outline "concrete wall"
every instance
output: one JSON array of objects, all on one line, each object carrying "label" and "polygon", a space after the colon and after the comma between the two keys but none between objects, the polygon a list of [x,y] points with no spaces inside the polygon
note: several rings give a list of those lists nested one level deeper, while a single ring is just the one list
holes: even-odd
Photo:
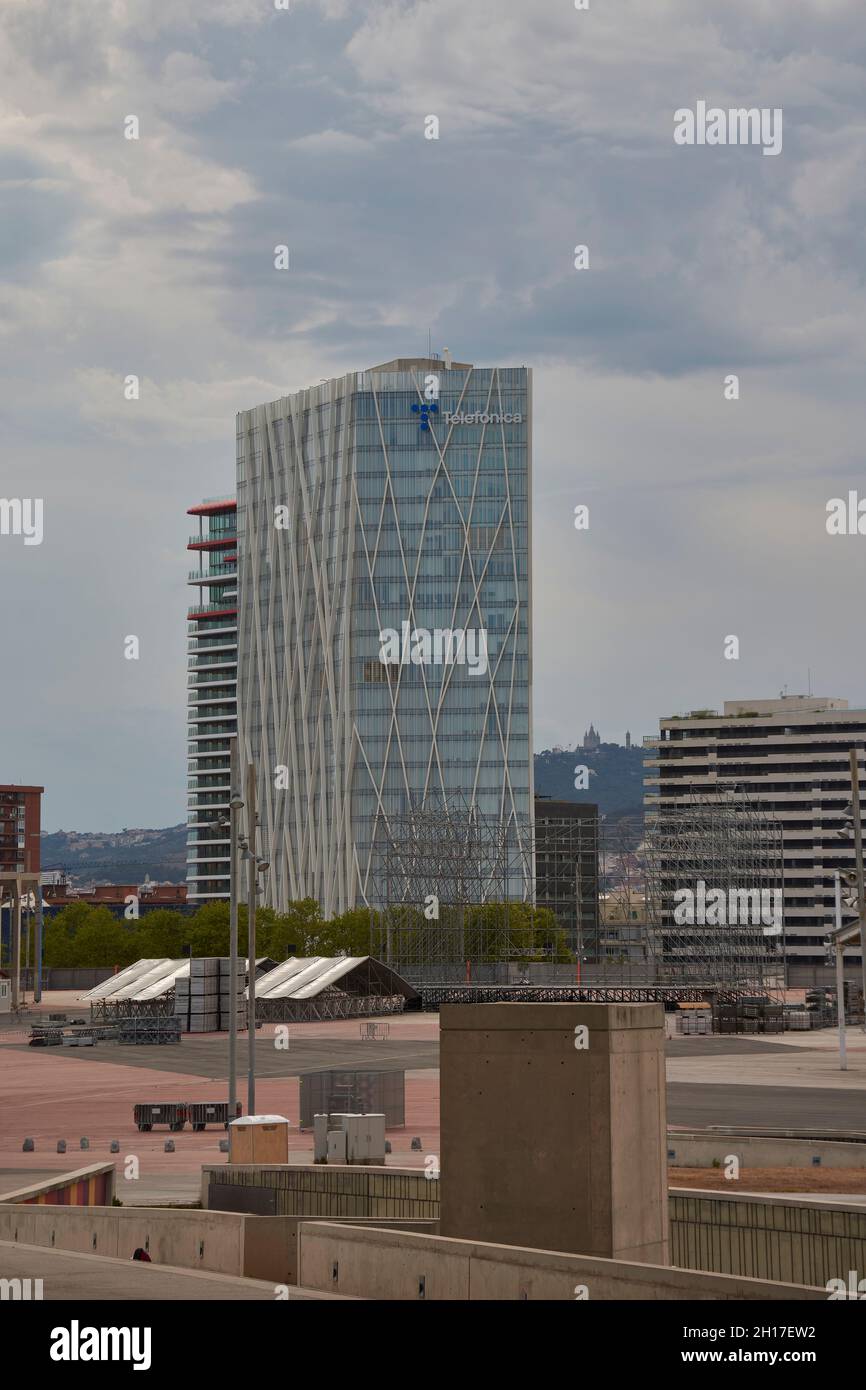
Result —
[{"label": "concrete wall", "polygon": [[7,1203],[70,1206],[101,1206],[110,1205],[115,1193],[116,1168],[114,1162],[92,1164],[71,1172],[41,1179],[35,1183],[0,1195],[0,1204]]},{"label": "concrete wall", "polygon": [[[723,1166],[728,1155],[737,1155],[742,1171],[757,1167],[799,1167],[866,1168],[866,1143],[797,1139],[780,1137],[770,1138],[736,1135],[712,1135],[669,1132],[667,1142],[667,1157],[669,1166],[692,1167],[712,1166],[714,1158]],[[820,1160],[819,1165],[812,1162],[816,1158]]]},{"label": "concrete wall", "polygon": [[732,1196],[681,1189],[670,1192],[671,1232],[671,1262],[678,1266],[824,1287],[830,1278],[846,1278],[850,1270],[859,1271],[858,1277],[866,1276],[866,1208],[804,1198],[751,1196],[743,1194]]},{"label": "concrete wall", "polygon": [[129,1259],[138,1246],[147,1249],[154,1263],[235,1275],[244,1274],[244,1224],[250,1218],[234,1214],[124,1207],[96,1207],[28,1206],[0,1204],[0,1239],[31,1245]]},{"label": "concrete wall", "polygon": [[253,1212],[260,1215],[290,1215],[377,1218],[411,1221],[439,1219],[439,1180],[425,1178],[423,1169],[399,1169],[392,1167],[347,1167],[316,1165],[263,1166],[215,1164],[202,1166],[202,1206],[209,1209]]},{"label": "concrete wall", "polygon": [[[298,1227],[306,1218],[299,1216],[258,1217],[243,1214],[125,1207],[119,1208],[0,1205],[0,1241],[129,1260],[138,1246],[147,1250],[155,1264],[250,1278],[293,1286],[297,1283]],[[438,1222],[400,1222],[400,1230],[436,1231]]]},{"label": "concrete wall", "polygon": [[417,1234],[326,1223],[301,1222],[299,1237],[299,1279],[305,1288],[382,1300],[538,1300],[574,1301],[578,1296],[591,1300],[745,1300],[826,1301],[826,1290],[680,1270],[643,1263],[616,1261]]},{"label": "concrete wall", "polygon": [[[671,1264],[679,1267],[824,1287],[829,1278],[845,1277],[851,1268],[866,1276],[866,1208],[811,1199],[775,1198],[671,1189],[669,1196]],[[263,1198],[282,1215],[352,1219],[393,1220],[405,1229],[411,1220],[437,1219],[439,1182],[425,1179],[423,1170],[324,1168],[320,1166],[238,1170],[222,1164],[205,1170],[203,1179],[232,1177],[233,1182],[210,1189],[211,1195],[218,1190],[226,1201]]]},{"label": "concrete wall", "polygon": [[[309,1219],[302,1216],[268,1218],[247,1218],[245,1229],[245,1248],[244,1271],[249,1277],[294,1285],[298,1282],[300,1227]],[[368,1221],[354,1217],[347,1219],[347,1224],[364,1227],[374,1226],[380,1229],[398,1229],[403,1232],[438,1233],[438,1222]],[[344,1224],[338,1217],[328,1224]]]},{"label": "concrete wall", "polygon": [[[442,1006],[440,1014],[441,1231],[447,1236],[667,1264],[667,1179],[663,1010],[661,1005],[492,1003]],[[583,1029],[587,1046],[577,1046]]]}]

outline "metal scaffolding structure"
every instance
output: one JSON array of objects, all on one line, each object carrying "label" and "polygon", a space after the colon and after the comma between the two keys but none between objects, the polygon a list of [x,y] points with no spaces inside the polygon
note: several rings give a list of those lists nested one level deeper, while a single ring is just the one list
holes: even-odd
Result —
[{"label": "metal scaffolding structure", "polygon": [[[390,839],[379,860],[379,910],[371,915],[370,951],[412,981],[426,984],[566,987],[568,981],[588,989],[660,991],[673,999],[679,989],[728,1000],[763,994],[784,984],[784,935],[772,931],[764,910],[782,905],[782,825],[755,807],[744,794],[697,795],[674,809],[656,813],[641,837],[641,826],[587,816],[567,824],[507,829],[461,799],[422,805],[390,822]],[[557,928],[513,891],[525,875],[534,866],[538,905],[551,909]],[[678,921],[677,908],[691,893],[693,910]]]},{"label": "metal scaffolding structure", "polygon": [[413,974],[440,971],[451,980],[457,970],[462,975],[466,962],[516,959],[527,954],[526,930],[519,931],[510,905],[527,900],[526,885],[532,883],[532,849],[530,825],[484,814],[460,793],[445,799],[430,799],[403,814],[390,817],[378,857],[375,881],[378,910],[375,920],[371,917],[370,952],[410,978]]},{"label": "metal scaffolding structure", "polygon": [[755,806],[743,792],[695,793],[678,806],[657,810],[649,824],[643,849],[646,883],[648,949],[660,981],[703,984],[745,995],[759,995],[784,986],[784,932],[774,928],[784,900],[782,824]]}]

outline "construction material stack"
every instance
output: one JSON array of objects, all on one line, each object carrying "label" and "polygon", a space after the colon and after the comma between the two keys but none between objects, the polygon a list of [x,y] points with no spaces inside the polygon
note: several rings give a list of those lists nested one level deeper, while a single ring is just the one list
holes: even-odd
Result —
[{"label": "construction material stack", "polygon": [[231,957],[191,958],[188,978],[178,978],[175,983],[174,1015],[182,1020],[181,1026],[184,1032],[198,1033],[229,1031],[233,1006],[239,1032],[247,1027],[246,985],[246,961],[238,960],[234,1000],[231,991]]},{"label": "construction material stack", "polygon": [[219,1031],[220,1023],[220,958],[213,957],[191,958],[189,984],[189,1033],[210,1033]]},{"label": "construction material stack", "polygon": [[230,1029],[232,1010],[235,1012],[238,1032],[247,1028],[247,1009],[245,993],[245,961],[239,961],[237,965],[235,993],[233,999],[231,989],[231,957],[218,958],[219,976],[219,1029],[224,1032]]},{"label": "construction material stack", "polygon": [[175,979],[174,1010],[174,1016],[180,1020],[181,1031],[189,1033],[190,1029],[190,978],[186,976]]}]

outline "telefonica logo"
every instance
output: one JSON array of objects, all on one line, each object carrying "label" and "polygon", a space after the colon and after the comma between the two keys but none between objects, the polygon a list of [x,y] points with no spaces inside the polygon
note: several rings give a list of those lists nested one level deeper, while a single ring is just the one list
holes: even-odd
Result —
[{"label": "telefonica logo", "polygon": [[447,424],[475,424],[522,423],[523,417],[521,413],[451,412],[445,411],[444,417]]},{"label": "telefonica logo", "polygon": [[411,408],[413,413],[420,414],[420,420],[419,422],[421,431],[429,432],[429,415],[432,413],[438,413],[438,405],[434,402],[430,403],[413,403]]}]

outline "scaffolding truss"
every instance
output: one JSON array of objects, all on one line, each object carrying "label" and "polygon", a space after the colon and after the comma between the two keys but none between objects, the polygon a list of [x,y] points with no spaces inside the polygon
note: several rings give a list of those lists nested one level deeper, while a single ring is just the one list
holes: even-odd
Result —
[{"label": "scaffolding truss", "polygon": [[[510,900],[523,901],[531,881],[531,852],[529,827],[486,814],[459,792],[446,799],[428,799],[402,815],[391,816],[377,859],[376,892],[380,909],[371,919],[370,952],[409,977],[444,971],[444,978],[454,978],[455,970],[462,972],[465,961],[508,959],[513,946],[508,907]],[[504,910],[495,910],[493,904],[505,904]]]},{"label": "scaffolding truss", "polygon": [[687,983],[691,981],[735,992],[740,996],[763,995],[784,985],[784,934],[781,926],[784,897],[782,824],[753,804],[743,791],[712,793],[694,793],[677,806],[657,811],[649,824],[644,846],[648,946],[659,981]]},{"label": "scaffolding truss", "polygon": [[258,1022],[313,1022],[372,1017],[402,1013],[406,1004],[406,997],[402,994],[378,995],[348,995],[335,990],[326,992],[310,1000],[299,1000],[291,998],[263,999],[257,1002],[256,1013]]},{"label": "scaffolding truss", "polygon": [[[676,808],[656,813],[647,827],[586,815],[561,826],[543,820],[534,827],[506,827],[460,798],[420,806],[390,822],[390,841],[381,854],[378,885],[380,911],[371,914],[370,951],[413,982],[435,985],[476,984],[566,986],[568,977],[583,989],[646,990],[674,999],[678,989],[728,1000],[763,994],[783,985],[784,941],[763,912],[783,903],[782,825],[756,807],[744,793],[696,795]],[[529,868],[535,875],[538,905],[550,908],[559,926],[554,933],[518,891]],[[678,920],[677,908],[693,893],[691,920]],[[720,898],[726,906],[720,918],[710,904]]]}]

